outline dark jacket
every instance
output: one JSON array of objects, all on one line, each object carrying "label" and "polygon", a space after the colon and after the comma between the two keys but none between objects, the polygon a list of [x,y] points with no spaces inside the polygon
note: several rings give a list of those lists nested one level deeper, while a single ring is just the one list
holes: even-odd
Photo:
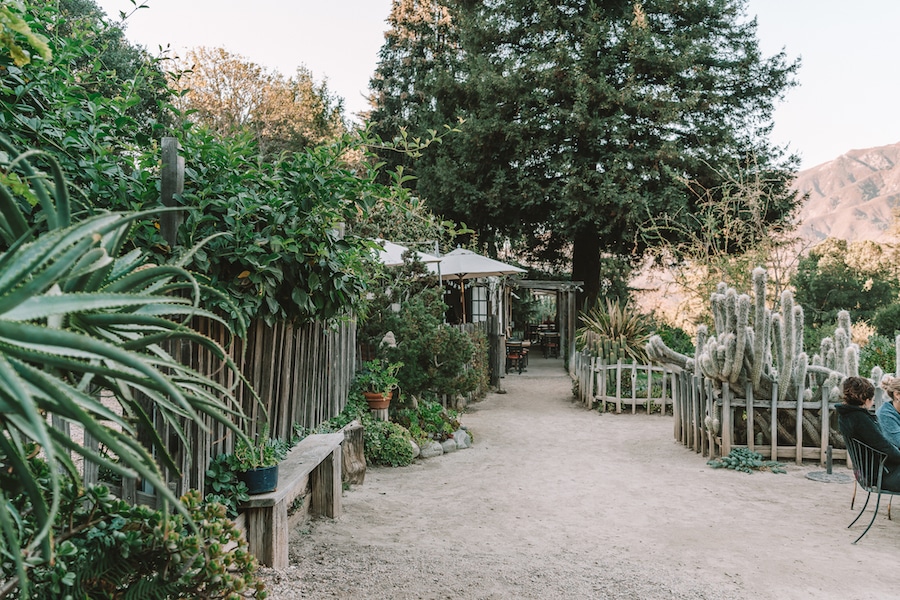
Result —
[{"label": "dark jacket", "polygon": [[849,438],[854,438],[887,455],[886,465],[889,471],[894,471],[900,468],[900,451],[884,437],[873,414],[861,406],[854,406],[841,403],[834,406],[838,416],[838,426],[845,440]]}]

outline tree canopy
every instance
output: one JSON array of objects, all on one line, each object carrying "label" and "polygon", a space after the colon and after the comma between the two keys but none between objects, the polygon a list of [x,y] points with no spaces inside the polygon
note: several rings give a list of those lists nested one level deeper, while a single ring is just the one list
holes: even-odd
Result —
[{"label": "tree canopy", "polygon": [[185,57],[175,60],[171,73],[174,91],[179,92],[173,103],[194,122],[205,125],[220,136],[231,136],[251,131],[263,155],[272,156],[287,151],[298,151],[333,140],[346,130],[343,114],[343,101],[329,90],[326,80],[317,84],[310,69],[300,66],[293,77],[288,78],[220,48],[199,47],[189,51]]},{"label": "tree canopy", "polygon": [[796,274],[792,278],[791,282],[796,290],[796,299],[806,310],[807,318],[812,328],[816,328],[834,323],[838,312],[847,309],[855,321],[866,321],[870,323],[878,310],[896,302],[900,288],[894,264],[894,256],[873,241],[850,242],[829,238],[813,248],[800,260]]},{"label": "tree canopy", "polygon": [[799,62],[790,62],[783,52],[765,58],[758,47],[755,21],[746,16],[746,0],[599,2],[583,0],[499,0],[487,3],[458,0],[395,0],[378,70],[372,81],[374,107],[370,118],[381,137],[395,137],[403,126],[416,133],[462,120],[459,134],[447,139],[439,149],[409,163],[419,193],[438,213],[476,228],[482,244],[498,246],[509,239],[532,258],[571,267],[573,279],[583,280],[589,302],[598,294],[602,257],[618,256],[634,262],[678,232],[678,227],[667,228],[665,235],[654,224],[660,217],[687,230],[708,219],[697,217],[707,204],[694,189],[717,190],[723,163],[762,172],[770,200],[761,218],[770,223],[784,220],[794,208],[793,194],[786,189],[797,160],[768,142],[774,104],[792,84]]}]

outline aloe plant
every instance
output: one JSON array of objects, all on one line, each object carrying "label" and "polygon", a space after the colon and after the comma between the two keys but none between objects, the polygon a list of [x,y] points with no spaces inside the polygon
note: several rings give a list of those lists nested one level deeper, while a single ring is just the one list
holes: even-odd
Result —
[{"label": "aloe plant", "polygon": [[647,361],[645,346],[651,334],[650,322],[627,302],[623,303],[607,299],[598,301],[590,311],[581,313],[580,317],[582,325],[576,333],[576,342],[580,348],[588,348],[596,354],[614,360],[618,358],[627,358],[636,363],[643,363]]},{"label": "aloe plant", "polygon": [[[198,306],[202,284],[179,264],[151,265],[137,250],[120,256],[132,224],[150,213],[100,213],[72,223],[64,178],[53,158],[41,157],[50,175],[30,164],[40,154],[18,154],[0,178],[0,236],[8,249],[0,255],[0,442],[1,468],[15,472],[34,514],[22,515],[12,510],[0,510],[1,561],[16,564],[14,581],[27,596],[27,565],[52,559],[54,549],[49,530],[59,507],[60,469],[78,476],[70,451],[122,475],[141,478],[188,519],[189,515],[163,480],[159,464],[177,472],[167,444],[160,439],[139,397],[145,397],[188,445],[182,425],[185,418],[202,425],[201,416],[221,423],[241,438],[242,412],[229,389],[179,363],[164,349],[166,340],[188,340],[213,351],[240,381],[240,373],[219,344],[191,329],[189,323],[197,315],[226,323]],[[81,426],[119,459],[113,460],[80,445],[49,424],[52,417]],[[52,467],[46,480],[29,471],[27,460],[32,441],[37,443]],[[23,210],[29,197],[40,207],[48,230],[38,234]],[[115,399],[122,408],[121,416],[100,402],[100,391]],[[137,429],[150,434],[149,449],[138,441]],[[10,490],[0,489],[5,506],[11,509]],[[28,181],[28,190],[6,185],[9,181]],[[22,526],[30,518],[38,525],[33,532]],[[0,148],[11,150],[6,140],[0,140]]]}]

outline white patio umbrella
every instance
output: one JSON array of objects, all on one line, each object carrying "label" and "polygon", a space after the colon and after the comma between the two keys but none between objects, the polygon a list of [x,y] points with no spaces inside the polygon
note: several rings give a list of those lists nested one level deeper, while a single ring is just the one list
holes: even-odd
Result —
[{"label": "white patio umbrella", "polygon": [[427,265],[430,271],[439,275],[442,280],[458,280],[460,284],[460,293],[461,297],[463,322],[465,322],[464,280],[494,276],[499,276],[525,272],[525,270],[481,255],[466,249],[458,248],[441,257],[440,269],[433,265]]},{"label": "white patio umbrella", "polygon": [[[387,240],[380,239],[376,239],[377,243],[382,246],[378,258],[380,262],[386,266],[398,266],[403,264],[403,254],[409,249],[405,246],[394,243]],[[420,251],[415,251],[415,255],[424,263],[429,264],[429,269],[436,263],[441,262],[442,258],[437,257]]]}]

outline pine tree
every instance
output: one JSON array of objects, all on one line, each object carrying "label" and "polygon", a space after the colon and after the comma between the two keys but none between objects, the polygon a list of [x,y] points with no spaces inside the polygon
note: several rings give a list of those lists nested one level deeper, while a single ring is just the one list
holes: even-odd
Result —
[{"label": "pine tree", "polygon": [[[725,165],[764,170],[774,199],[761,217],[775,223],[789,214],[795,205],[786,185],[796,161],[768,142],[773,104],[792,85],[798,62],[789,63],[783,52],[765,59],[759,50],[754,20],[745,17],[746,0],[647,0],[643,2],[568,0],[497,0],[489,3],[466,0],[446,0],[450,9],[448,28],[459,44],[452,47],[428,45],[435,38],[417,37],[418,48],[434,48],[452,56],[441,61],[435,54],[422,54],[422,64],[412,70],[400,21],[394,21],[382,53],[381,73],[402,73],[407,88],[380,100],[374,115],[393,115],[392,127],[407,126],[415,135],[460,116],[461,134],[448,138],[439,150],[427,153],[413,165],[419,194],[439,213],[477,228],[482,242],[498,244],[510,237],[537,258],[550,262],[571,261],[573,279],[584,281],[589,303],[599,294],[602,256],[636,261],[679,229],[650,226],[660,216],[690,228],[699,202],[690,185],[706,190],[715,189]],[[426,3],[397,1],[397,7]]]}]

